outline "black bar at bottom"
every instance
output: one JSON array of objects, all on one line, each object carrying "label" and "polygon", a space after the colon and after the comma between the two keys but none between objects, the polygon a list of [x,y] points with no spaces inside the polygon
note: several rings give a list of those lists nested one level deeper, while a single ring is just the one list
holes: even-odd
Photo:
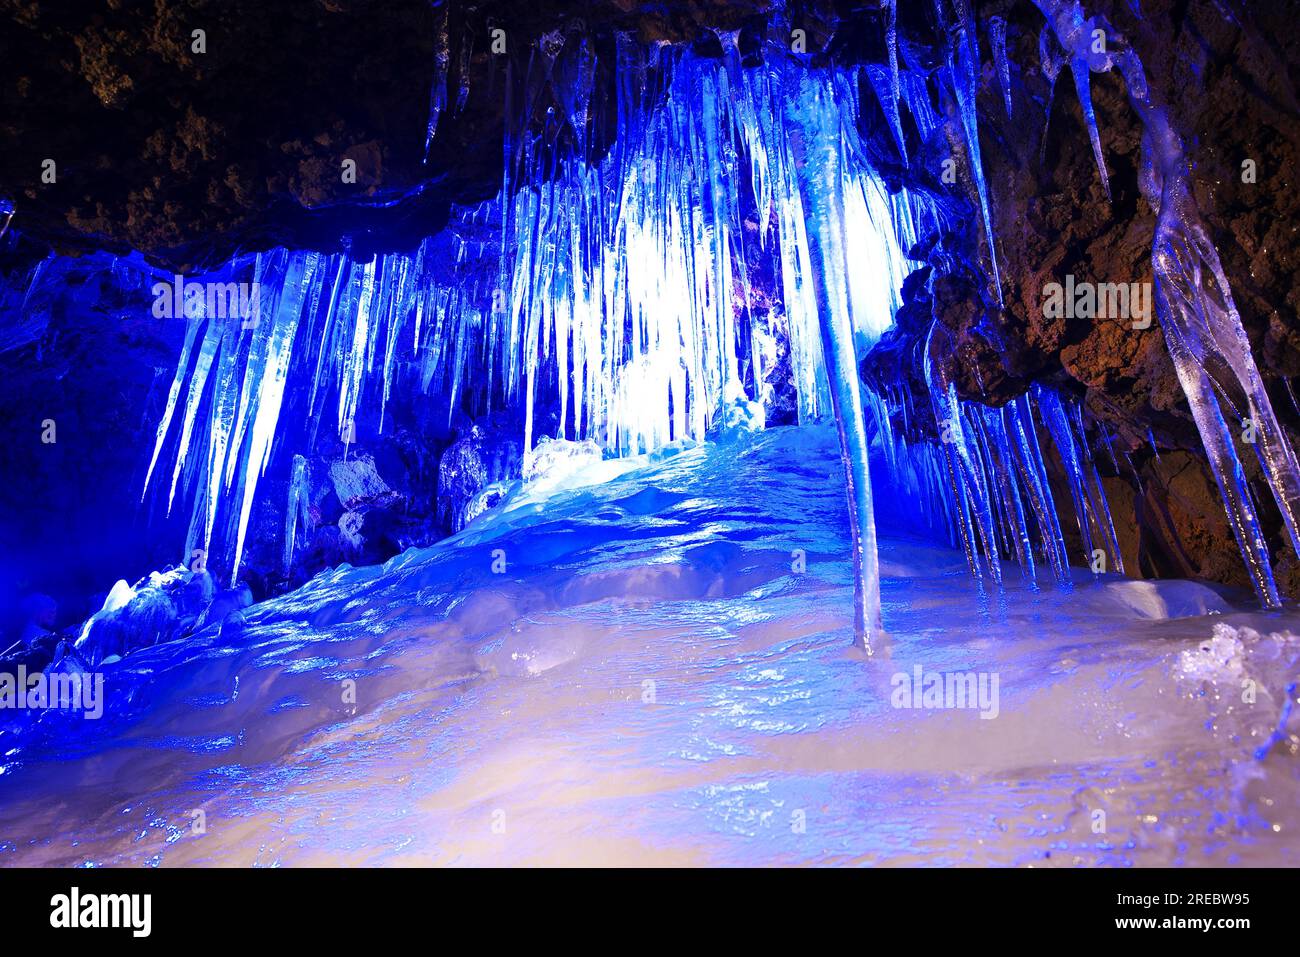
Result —
[{"label": "black bar at bottom", "polygon": [[488,945],[506,935],[536,944],[586,938],[605,939],[612,947],[681,939],[686,927],[698,927],[732,946],[748,939],[775,950],[770,932],[796,933],[802,925],[812,940],[836,925],[864,941],[878,933],[920,933],[928,951],[935,943],[1018,938],[1020,934],[1054,934],[1038,940],[1183,940],[1192,935],[1229,944],[1278,934],[1295,926],[1291,871],[924,870],[826,871],[758,870],[531,871],[527,870],[28,870],[0,870],[0,923],[12,945],[29,938],[118,941],[126,946],[221,942],[341,947],[414,934],[431,944],[469,939]]}]

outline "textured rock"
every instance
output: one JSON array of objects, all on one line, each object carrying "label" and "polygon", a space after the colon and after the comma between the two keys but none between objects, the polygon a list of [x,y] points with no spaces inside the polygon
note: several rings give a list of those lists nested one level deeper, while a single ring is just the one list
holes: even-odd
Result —
[{"label": "textured rock", "polygon": [[[471,5],[410,0],[311,0],[269,7],[261,0],[78,3],[53,0],[16,0],[4,10],[3,31],[7,85],[4,111],[0,111],[0,194],[16,201],[16,222],[29,237],[65,249],[137,249],[173,267],[224,261],[236,248],[295,247],[405,248],[445,223],[448,203],[479,201],[500,189],[505,70],[526,71],[532,42],[550,30],[600,33],[610,42],[614,28],[630,30],[646,40],[693,41],[706,27],[737,28],[766,4],[709,0],[665,4],[610,0],[580,4],[545,2],[526,5],[496,0]],[[426,164],[425,137],[436,53],[446,17],[448,102]],[[490,29],[505,30],[506,54],[492,55]],[[43,162],[55,160],[56,182],[42,182]],[[343,181],[343,161],[355,162],[356,183]],[[468,89],[463,109],[454,109],[462,86]],[[203,52],[197,52],[195,30],[203,30]]]}]

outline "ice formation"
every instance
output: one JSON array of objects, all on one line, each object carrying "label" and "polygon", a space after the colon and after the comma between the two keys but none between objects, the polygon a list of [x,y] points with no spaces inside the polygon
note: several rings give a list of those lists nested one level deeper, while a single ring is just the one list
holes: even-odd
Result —
[{"label": "ice formation", "polygon": [[1102,17],[1088,18],[1077,0],[1035,0],[1070,59],[1103,182],[1107,179],[1087,79],[1089,72],[1117,68],[1126,83],[1129,100],[1145,129],[1140,189],[1158,215],[1152,250],[1157,315],[1256,591],[1266,605],[1277,608],[1281,603],[1251,492],[1234,444],[1236,433],[1223,410],[1244,427],[1253,426],[1258,441],[1253,443],[1295,551],[1300,556],[1300,526],[1296,525],[1300,501],[1300,468],[1293,448],[1277,420],[1253,356],[1217,252],[1200,217],[1191,188],[1189,166],[1182,141],[1165,108],[1151,93],[1140,58]]},{"label": "ice formation", "polygon": [[994,56],[995,65],[1001,85],[1006,113],[1009,119],[1013,114],[1011,87],[1010,68],[1006,44],[1006,32],[1007,26],[1004,17],[994,16],[988,20],[988,33]]},{"label": "ice formation", "polygon": [[[502,190],[493,201],[454,210],[449,227],[410,252],[365,256],[275,250],[237,258],[195,281],[255,291],[238,310],[192,302],[146,467],[144,496],[190,515],[182,565],[112,589],[75,646],[113,685],[106,722],[87,733],[58,714],[24,715],[3,729],[2,784],[34,769],[0,805],[0,854],[23,863],[334,863],[362,852],[379,861],[644,861],[647,847],[742,864],[780,853],[790,860],[953,863],[951,833],[984,833],[956,863],[1040,863],[1043,834],[1078,863],[1185,863],[1244,833],[1246,860],[1293,862],[1295,775],[1269,762],[1296,742],[1296,638],[1259,616],[1209,628],[1194,616],[1241,613],[1203,584],[1108,579],[1125,568],[1094,449],[1120,468],[1109,432],[1092,428],[1078,399],[1042,383],[996,407],[960,395],[952,333],[934,320],[908,380],[863,387],[857,362],[894,320],[916,246],[960,225],[961,207],[922,190],[889,191],[861,138],[863,97],[875,96],[905,168],[938,139],[950,145],[996,296],[1001,296],[992,196],[980,159],[978,27],[969,0],[934,0],[946,41],[939,65],[922,66],[898,35],[896,0],[884,0],[886,62],[816,68],[772,34],[761,67],[742,66],[736,35],[719,35],[721,58],[617,38],[611,103],[598,103],[596,53],[580,35],[543,37],[510,94]],[[1158,314],[1249,569],[1265,605],[1279,602],[1230,421],[1250,418],[1261,439],[1255,448],[1297,550],[1300,472],[1255,368],[1218,256],[1194,207],[1182,144],[1122,38],[1071,0],[1040,0],[1044,75],[1070,67],[1102,183],[1109,186],[1089,74],[1118,67],[1147,132],[1143,190],[1159,214],[1153,246]],[[365,439],[391,427],[398,399],[431,395],[447,416],[521,411],[518,437],[489,436],[475,424],[444,454],[440,514],[454,535],[371,568],[337,567],[252,609],[244,588],[217,594],[207,564],[237,582],[265,478],[280,463],[283,542],[273,556],[287,576],[313,525],[312,451],[339,440],[328,483],[342,505],[388,494]],[[1006,677],[997,749],[976,720],[887,709],[890,659],[861,662],[836,645],[848,624],[868,651],[890,630],[919,671],[986,669]],[[465,105],[468,70],[453,67],[444,6],[436,45],[425,156],[447,111]],[[872,796],[873,812],[822,820],[815,841],[796,842],[782,814],[826,805],[827,790]],[[801,429],[767,430],[778,337],[787,345]],[[55,260],[38,265],[6,336],[37,342],[44,327],[39,287],[60,277]],[[505,852],[476,840],[484,806],[530,815]],[[1001,107],[1014,108],[1005,21],[985,25]],[[180,824],[198,806],[240,823],[197,844]],[[1246,814],[1234,775],[1259,775],[1276,795]],[[336,756],[346,738],[349,784],[367,797],[339,810]],[[1001,600],[975,609],[952,579],[967,573]],[[1116,810],[1114,834],[1096,835],[1082,813],[1101,803]],[[749,278],[759,268],[776,279],[777,302],[758,307]],[[340,711],[339,680],[365,678],[360,706]],[[650,708],[630,673],[675,696]],[[600,842],[574,840],[574,806]],[[916,525],[962,552],[915,542]],[[162,279],[129,256],[112,268]],[[1273,690],[1245,705],[1243,679]],[[1120,771],[1096,787],[1098,760]]]},{"label": "ice formation", "polygon": [[[776,46],[767,69],[743,68],[730,35],[721,61],[621,40],[618,49],[618,141],[599,158],[588,145],[594,56],[585,46],[543,44],[533,62],[518,126],[508,131],[506,177],[498,200],[458,212],[452,226],[410,255],[388,254],[363,263],[346,257],[276,251],[233,263],[210,283],[248,276],[263,291],[258,317],[193,315],[159,429],[148,480],[152,481],[164,448],[174,448],[168,503],[185,487],[194,511],[186,554],[232,540],[230,572],[237,576],[253,497],[277,435],[301,446],[317,433],[329,395],[335,396],[330,424],[348,444],[368,403],[377,402],[379,429],[395,383],[444,395],[449,417],[469,388],[484,405],[523,405],[525,464],[537,445],[535,410],[543,394],[559,402],[558,439],[593,440],[618,456],[648,452],[682,438],[703,441],[721,405],[737,394],[762,405],[771,360],[760,344],[765,331],[747,303],[747,256],[766,256],[779,275],[801,418],[809,422],[832,412],[843,425],[846,478],[855,507],[853,558],[861,570],[860,637],[879,628],[872,517],[856,358],[893,322],[910,246],[943,215],[927,197],[886,191],[857,140],[860,70],[807,70]],[[305,429],[278,426],[286,383],[306,383]],[[540,130],[526,122],[542,93],[554,93],[564,112],[548,112]],[[758,250],[745,237],[746,217],[757,222]]]},{"label": "ice formation", "polygon": [[[933,0],[945,39],[940,63],[926,67],[898,34],[894,2],[884,4],[886,63],[814,67],[785,43],[779,16],[766,41],[763,66],[743,66],[736,34],[719,33],[720,58],[617,36],[611,100],[604,103],[593,45],[580,34],[547,34],[530,53],[524,75],[509,80],[502,191],[492,201],[453,210],[450,226],[409,252],[366,257],[277,250],[235,259],[195,282],[252,286],[252,307],[231,311],[187,302],[187,327],[146,472],[144,489],[191,516],[181,559],[200,555],[237,581],[260,482],[275,459],[290,473],[282,551],[287,568],[306,525],[305,457],[334,434],[349,451],[363,433],[385,430],[392,397],[417,392],[438,397],[450,422],[460,410],[521,409],[520,468],[526,473],[543,440],[590,444],[623,458],[762,424],[772,392],[777,336],[787,344],[800,422],[833,418],[839,429],[857,583],[856,633],[865,646],[881,630],[871,472],[930,506],[925,521],[964,549],[973,573],[997,585],[1003,557],[1013,557],[1031,580],[1043,566],[1062,582],[1072,560],[1109,571],[1124,568],[1081,409],[1072,399],[1041,386],[998,409],[962,401],[947,374],[945,329],[934,327],[920,370],[929,395],[864,391],[856,371],[859,358],[894,320],[911,252],[924,238],[961,226],[959,208],[932,192],[887,188],[861,139],[863,96],[876,98],[902,162],[909,163],[908,134],[948,143],[982,235],[993,295],[1002,296],[990,190],[982,166],[976,98],[982,77],[977,24],[968,0]],[[1163,107],[1152,101],[1137,56],[1104,21],[1088,19],[1077,2],[1038,0],[1048,22],[1039,38],[1043,72],[1052,82],[1065,65],[1072,70],[1103,185],[1107,175],[1088,74],[1118,67],[1146,129],[1143,190],[1160,213],[1153,243],[1157,310],[1245,559],[1263,602],[1279,604],[1270,561],[1228,421],[1249,419],[1259,434],[1256,452],[1299,552],[1300,469],[1263,388],[1218,258],[1194,207],[1182,145]],[[425,151],[448,107],[451,51],[444,9],[436,46]],[[1083,553],[1069,555],[1044,458],[1055,453],[1065,474]],[[481,489],[505,481],[503,471],[439,506],[457,529],[505,494]],[[997,92],[1009,114],[1013,105],[1005,20],[986,22]],[[749,275],[759,268],[777,279],[777,299],[766,312],[755,308]],[[925,439],[911,426],[922,407],[940,434]]]},{"label": "ice formation", "polygon": [[[1003,556],[1013,559],[1030,582],[1037,582],[1039,565],[1047,565],[1058,584],[1069,586],[1071,563],[1088,566],[1097,574],[1125,571],[1107,499],[1093,460],[1080,406],[1041,385],[999,408],[960,400],[945,373],[946,333],[937,324],[931,333],[923,361],[931,408],[939,433],[939,442],[908,442],[907,421],[918,417],[913,398],[903,392],[878,397],[873,404],[876,445],[889,488],[901,490],[911,505],[927,516],[942,520],[933,528],[962,549],[975,578],[1001,585]],[[1047,456],[1054,452],[1065,475],[1083,552],[1070,555],[1058,515],[1065,511],[1057,504],[1049,480]],[[1049,448],[1040,441],[1040,430],[1052,440]],[[890,423],[897,420],[903,428],[895,430]]]},{"label": "ice formation", "polygon": [[[453,537],[376,567],[331,569],[296,591],[246,609],[229,597],[211,618],[223,623],[103,666],[105,715],[95,722],[61,711],[0,716],[0,863],[69,866],[482,864],[821,863],[1043,866],[1056,865],[1295,864],[1300,786],[1284,746],[1297,732],[1283,693],[1295,676],[1296,639],[1283,635],[1256,643],[1248,631],[1296,633],[1296,614],[1237,614],[1227,632],[1198,617],[1153,621],[1156,603],[1186,613],[1185,582],[1130,582],[1153,592],[1144,609],[1074,568],[1075,590],[1037,589],[1009,574],[1001,602],[972,602],[959,555],[901,531],[904,510],[881,511],[882,588],[894,655],[863,660],[843,653],[853,587],[842,553],[846,515],[835,431],[815,426],[761,431],[750,442],[710,443],[597,464],[629,471],[536,500],[524,492]],[[1000,674],[999,716],[891,707],[891,678],[920,666],[926,672]],[[176,580],[138,584],[101,621],[105,639],[129,638],[178,592]],[[508,809],[509,840],[489,832],[494,808]],[[1243,704],[1239,676],[1259,682],[1258,703]],[[510,556],[504,575],[487,570],[491,550]],[[1094,832],[1088,811],[1107,809],[1108,833]],[[194,808],[206,811],[208,833],[193,834]],[[806,833],[791,827],[795,810],[808,808]],[[356,684],[355,705],[340,690]]]}]

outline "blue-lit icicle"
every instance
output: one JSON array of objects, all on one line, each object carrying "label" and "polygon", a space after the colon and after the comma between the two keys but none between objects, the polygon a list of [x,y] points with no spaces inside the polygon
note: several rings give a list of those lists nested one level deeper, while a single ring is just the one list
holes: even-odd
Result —
[{"label": "blue-lit icicle", "polygon": [[855,579],[854,626],[856,641],[870,654],[883,637],[880,604],[879,566],[861,391],[854,347],[853,326],[849,311],[848,262],[844,246],[844,212],[841,199],[845,174],[841,167],[839,112],[829,87],[804,80],[799,89],[799,112],[805,122],[790,138],[808,224],[807,241],[813,267],[810,276],[817,304],[821,342],[846,481]]}]

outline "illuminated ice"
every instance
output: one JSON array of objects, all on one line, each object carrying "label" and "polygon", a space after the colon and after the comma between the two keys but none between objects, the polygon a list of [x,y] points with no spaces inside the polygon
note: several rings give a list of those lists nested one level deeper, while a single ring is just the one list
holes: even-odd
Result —
[{"label": "illuminated ice", "polygon": [[[1156,620],[1151,602],[1114,591],[1136,583],[1076,570],[1073,590],[1032,589],[1008,570],[1002,599],[984,604],[959,551],[926,543],[897,527],[904,514],[881,513],[882,596],[891,636],[889,651],[868,659],[849,648],[853,580],[840,554],[849,526],[833,429],[773,428],[737,442],[666,450],[658,458],[622,459],[623,474],[541,498],[515,497],[437,547],[407,552],[379,568],[336,568],[293,593],[244,611],[239,630],[214,624],[193,638],[146,649],[104,666],[106,714],[98,721],[51,711],[35,726],[0,730],[0,864],[116,865],[723,864],[818,863],[1045,866],[1297,863],[1300,781],[1284,735],[1295,733],[1282,690],[1294,679],[1300,621],[1292,611],[1266,616],[1222,604],[1219,615]],[[893,707],[898,674],[997,674],[997,718],[984,720],[977,711]],[[1192,610],[1188,583],[1149,582],[1150,598],[1181,614]],[[1240,697],[1247,677],[1262,689],[1253,704]],[[1091,827],[1096,808],[1107,811],[1106,833]],[[205,812],[206,833],[193,832],[194,810]]]}]

